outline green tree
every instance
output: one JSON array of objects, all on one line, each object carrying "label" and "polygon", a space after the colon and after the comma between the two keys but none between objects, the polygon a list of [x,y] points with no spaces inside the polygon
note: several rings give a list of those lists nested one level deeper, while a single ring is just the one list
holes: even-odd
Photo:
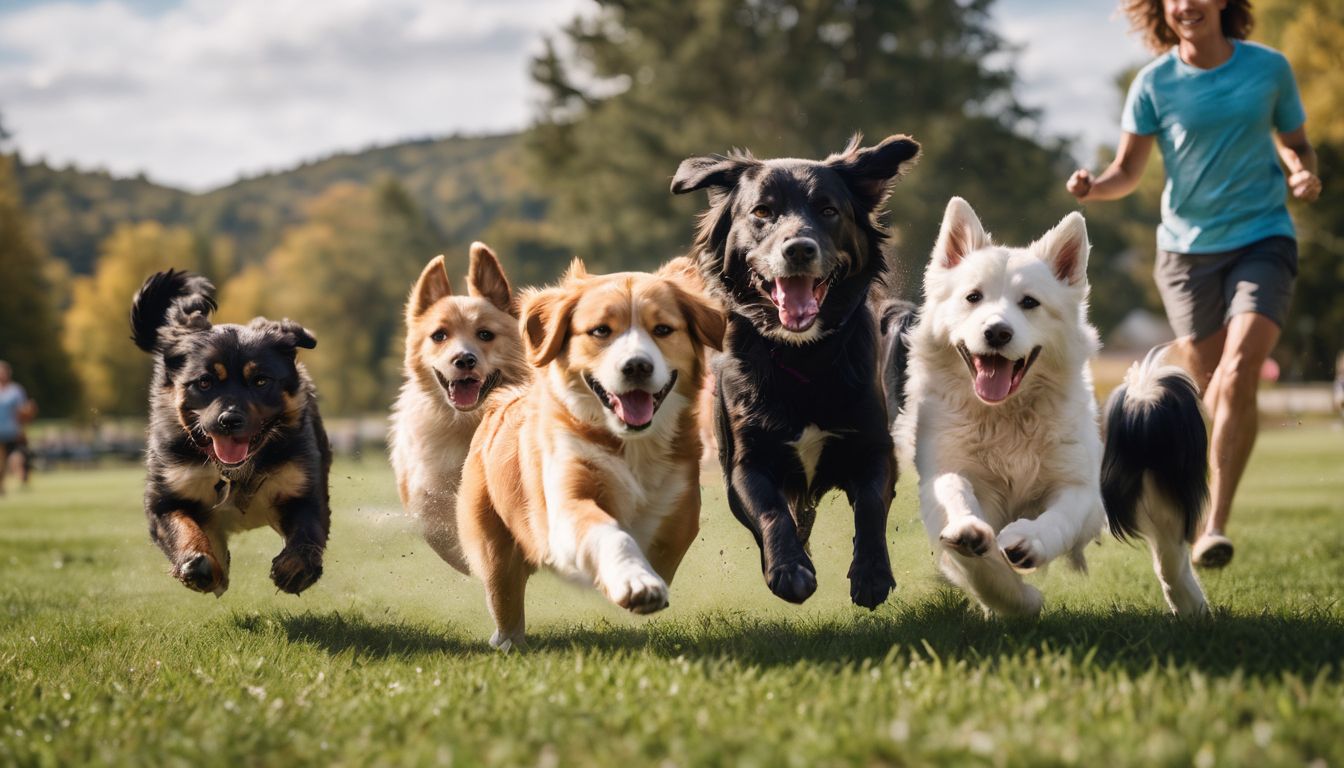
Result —
[{"label": "green tree", "polygon": [[[0,154],[0,287],[4,299],[0,301],[0,359],[11,363],[15,380],[24,385],[45,415],[57,416],[69,414],[78,402],[78,386],[69,362],[60,344],[60,327],[54,304],[46,253],[32,233],[13,173],[13,160],[7,155]],[[6,135],[0,124],[0,139]]]},{"label": "green tree", "polygon": [[95,413],[109,415],[139,415],[145,413],[152,359],[132,344],[129,335],[129,309],[133,295],[151,273],[171,268],[201,271],[200,253],[195,236],[186,229],[164,227],[156,222],[142,222],[134,225],[122,225],[103,242],[94,275],[73,278],[71,304],[65,315],[65,346],[83,387],[85,402]]},{"label": "green tree", "polygon": [[923,162],[897,187],[890,207],[902,264],[897,276],[903,291],[914,294],[947,199],[954,193],[967,197],[1001,238],[1020,241],[1039,235],[1071,206],[1058,181],[1068,163],[1062,146],[1033,139],[1033,116],[1013,95],[1015,76],[989,14],[990,0],[615,0],[564,27],[565,46],[551,44],[533,63],[533,78],[545,89],[546,101],[528,141],[538,180],[553,197],[546,221],[562,244],[604,268],[651,265],[683,251],[690,244],[694,214],[704,199],[674,199],[666,192],[670,177],[683,157],[746,145],[760,156],[823,156],[841,148],[852,131],[862,131],[874,142],[892,133],[910,133],[924,144]]}]

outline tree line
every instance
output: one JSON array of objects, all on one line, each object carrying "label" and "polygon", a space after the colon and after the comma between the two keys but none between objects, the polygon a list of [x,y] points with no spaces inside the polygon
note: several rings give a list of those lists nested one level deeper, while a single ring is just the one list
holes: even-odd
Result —
[{"label": "tree line", "polygon": [[[242,321],[256,314],[293,317],[311,327],[320,347],[305,357],[331,413],[379,412],[388,405],[399,383],[402,301],[418,269],[435,253],[446,253],[461,273],[469,241],[483,238],[498,250],[517,285],[550,280],[574,254],[600,269],[648,268],[686,250],[701,201],[668,195],[667,183],[682,157],[747,146],[761,156],[826,156],[859,130],[875,140],[894,132],[911,133],[926,147],[920,166],[896,187],[889,208],[896,291],[914,298],[945,201],[954,193],[970,199],[1001,241],[1026,243],[1075,206],[1062,184],[1073,164],[1067,141],[1043,134],[1012,67],[1012,51],[995,30],[989,0],[612,0],[557,30],[530,68],[542,95],[533,127],[518,136],[428,140],[346,154],[196,196],[139,179],[120,179],[0,158],[0,354],[42,401],[47,415],[142,414],[149,361],[126,339],[125,316],[130,296],[146,274],[168,266],[186,267],[210,276],[220,289],[221,320]],[[1341,0],[1259,0],[1257,38],[1284,51],[1295,65],[1326,190],[1315,206],[1293,205],[1303,252],[1294,310],[1277,355],[1289,377],[1325,377],[1344,342],[1344,306],[1333,298],[1344,283],[1344,198],[1336,170],[1344,159],[1344,123],[1332,119],[1344,98],[1344,15]],[[1093,243],[1091,315],[1104,334],[1136,306],[1161,311],[1150,276],[1161,185],[1161,165],[1153,162],[1138,194],[1085,210]],[[1131,72],[1116,76],[1116,114]]]}]

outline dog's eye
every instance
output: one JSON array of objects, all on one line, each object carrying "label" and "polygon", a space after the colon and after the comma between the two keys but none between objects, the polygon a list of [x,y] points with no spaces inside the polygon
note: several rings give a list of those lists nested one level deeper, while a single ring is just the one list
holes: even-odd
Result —
[{"label": "dog's eye", "polygon": [[973,291],[966,296],[966,301],[973,304],[977,303],[981,301],[983,297],[982,293],[979,291]]},{"label": "dog's eye", "polygon": [[751,210],[752,215],[758,219],[767,219],[772,217],[773,213],[771,209],[764,205],[759,205]]},{"label": "dog's eye", "polygon": [[653,335],[656,337],[665,337],[673,333],[673,329],[669,326],[665,324],[657,324],[652,330]]},{"label": "dog's eye", "polygon": [[1024,296],[1022,300],[1019,302],[1019,306],[1024,310],[1029,310],[1039,306],[1040,302],[1031,296]]},{"label": "dog's eye", "polygon": [[828,218],[832,218],[838,216],[839,212],[837,208],[833,206],[826,206],[820,210],[821,215]]},{"label": "dog's eye", "polygon": [[436,343],[442,343],[448,339],[448,335],[444,330],[439,330],[432,333],[430,339]]},{"label": "dog's eye", "polygon": [[202,391],[209,390],[213,385],[213,380],[208,376],[203,376],[196,380],[195,385],[197,389]]},{"label": "dog's eye", "polygon": [[594,328],[589,331],[589,335],[601,339],[605,339],[611,335],[611,328],[607,325],[603,324]]},{"label": "dog's eye", "polygon": [[495,333],[486,329],[479,329],[476,335],[479,340],[488,342],[495,338]]},{"label": "dog's eye", "polygon": [[255,388],[263,388],[269,385],[271,381],[268,377],[262,376],[258,376],[254,378],[252,383]]}]

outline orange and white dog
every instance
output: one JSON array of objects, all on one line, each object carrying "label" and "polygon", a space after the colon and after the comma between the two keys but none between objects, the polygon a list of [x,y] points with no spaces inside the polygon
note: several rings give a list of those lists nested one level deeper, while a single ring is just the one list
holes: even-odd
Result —
[{"label": "orange and white dog", "polygon": [[576,259],[557,286],[526,291],[522,303],[523,336],[530,362],[538,368],[532,384],[492,401],[473,440],[463,472],[457,512],[463,547],[472,572],[484,581],[488,604],[497,627],[490,644],[502,650],[521,644],[524,636],[524,591],[530,574],[543,565],[572,580],[595,586],[613,602],[635,613],[650,613],[668,606],[668,584],[699,529],[699,443],[695,410],[704,370],[704,348],[721,348],[726,321],[722,311],[668,267],[655,274],[629,272],[595,277]]},{"label": "orange and white dog", "polygon": [[453,295],[443,255],[429,261],[411,292],[406,308],[405,380],[391,417],[390,454],[403,506],[417,518],[428,543],[448,563],[465,574],[468,570],[458,542],[455,501],[463,463],[472,437],[484,413],[483,404],[496,392],[529,379],[531,370],[525,361],[512,289],[495,255],[482,243],[472,243],[467,281],[468,296]]}]

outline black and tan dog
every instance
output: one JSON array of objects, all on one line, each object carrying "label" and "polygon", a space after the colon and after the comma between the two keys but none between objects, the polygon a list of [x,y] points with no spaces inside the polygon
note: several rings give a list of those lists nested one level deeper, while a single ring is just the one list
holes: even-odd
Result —
[{"label": "black and tan dog", "polygon": [[284,549],[272,560],[271,578],[279,589],[298,595],[322,575],[322,559],[330,524],[328,482],[331,454],[317,407],[313,383],[296,359],[296,348],[314,348],[315,338],[297,323],[256,318],[247,325],[211,325],[207,316],[216,308],[212,286],[205,278],[171,270],[150,276],[133,299],[131,320],[135,344],[156,356],[150,394],[145,505],[152,540],[168,555],[174,576],[191,589],[221,595],[229,585],[228,536],[235,532],[269,525],[284,537]]},{"label": "black and tan dog", "polygon": [[886,522],[897,476],[885,405],[877,370],[876,324],[868,302],[870,290],[887,269],[881,246],[887,234],[876,218],[892,181],[917,160],[919,144],[905,136],[891,136],[875,147],[861,148],[857,136],[844,151],[819,162],[793,159],[758,160],[747,153],[689,158],[682,163],[671,185],[676,194],[707,188],[711,206],[702,218],[694,250],[706,285],[731,311],[724,351],[718,368],[717,425],[720,458],[732,512],[756,536],[766,583],[777,596],[799,604],[812,595],[818,582],[806,547],[820,497],[834,488],[845,491],[854,510],[855,529],[850,592],[853,603],[875,609],[894,588],[886,542]]}]

